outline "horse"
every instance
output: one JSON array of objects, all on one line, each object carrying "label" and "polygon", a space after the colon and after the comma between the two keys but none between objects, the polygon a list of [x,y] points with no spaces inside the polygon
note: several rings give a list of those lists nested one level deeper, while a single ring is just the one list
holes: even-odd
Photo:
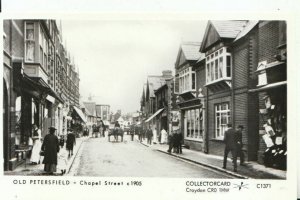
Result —
[{"label": "horse", "polygon": [[108,140],[110,143],[110,136],[113,135],[116,142],[118,142],[118,136],[121,136],[121,142],[123,142],[123,137],[124,133],[123,129],[122,129],[118,127],[115,128],[111,130],[110,131],[108,135]]}]

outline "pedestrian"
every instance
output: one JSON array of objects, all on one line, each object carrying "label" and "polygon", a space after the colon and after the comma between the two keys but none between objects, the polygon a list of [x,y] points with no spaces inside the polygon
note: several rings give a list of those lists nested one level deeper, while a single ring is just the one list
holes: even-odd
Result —
[{"label": "pedestrian", "polygon": [[171,153],[173,148],[174,142],[173,137],[174,139],[173,134],[170,134],[168,137],[169,148],[168,148],[167,152],[170,153]]},{"label": "pedestrian", "polygon": [[49,135],[48,133],[45,137],[41,148],[44,153],[44,158],[43,162],[44,166],[44,171],[52,175],[55,171],[56,173],[57,161],[57,153],[58,153],[60,149],[59,146],[59,142],[57,136],[54,134],[56,130],[56,128],[52,126],[49,129]]},{"label": "pedestrian", "polygon": [[129,129],[131,137],[131,141],[133,141],[134,140],[135,128],[133,124],[129,127],[131,128]]},{"label": "pedestrian", "polygon": [[163,128],[161,131],[161,139],[160,143],[163,144],[167,143],[167,131]]},{"label": "pedestrian", "polygon": [[101,119],[100,121],[99,128],[100,136],[104,137],[105,126],[103,121]]},{"label": "pedestrian", "polygon": [[89,131],[88,127],[85,127],[84,132],[84,136],[88,137],[89,135]]},{"label": "pedestrian", "polygon": [[225,131],[224,138],[225,148],[224,152],[223,165],[223,169],[226,169],[227,159],[228,153],[231,152],[233,158],[234,172],[238,171],[237,170],[237,139],[235,131],[232,129],[232,125],[231,124],[227,124],[228,129]]},{"label": "pedestrian", "polygon": [[155,127],[153,130],[153,143],[156,144],[158,143],[157,138],[157,131]]},{"label": "pedestrian", "polygon": [[237,157],[241,158],[240,159],[240,165],[242,165],[243,167],[244,163],[244,154],[242,150],[243,144],[242,139],[242,135],[244,127],[241,125],[239,125],[238,128],[237,132],[236,130],[237,144]]},{"label": "pedestrian", "polygon": [[33,137],[32,135],[33,144],[30,160],[31,164],[39,164],[40,160],[40,152],[42,144],[41,139],[41,130],[37,127],[38,126],[34,124],[33,127]]},{"label": "pedestrian", "polygon": [[178,136],[177,131],[176,129],[173,133],[173,153],[178,153],[178,149],[179,145],[178,142],[179,144],[179,140]]},{"label": "pedestrian", "polygon": [[147,128],[145,126],[142,130],[142,140],[145,140],[147,131]]},{"label": "pedestrian", "polygon": [[76,143],[76,138],[71,129],[69,129],[68,132],[66,143],[66,148],[68,151],[68,155],[69,157],[73,155],[73,148]]},{"label": "pedestrian", "polygon": [[120,125],[118,121],[116,121],[115,124],[115,128],[118,128],[116,127],[120,128]]},{"label": "pedestrian", "polygon": [[147,131],[147,143],[150,145],[152,145],[152,141],[153,133],[152,129],[149,127]]},{"label": "pedestrian", "polygon": [[181,154],[182,154],[182,149],[183,137],[181,132],[178,128],[177,133],[178,137],[177,135],[178,141],[178,153]]}]

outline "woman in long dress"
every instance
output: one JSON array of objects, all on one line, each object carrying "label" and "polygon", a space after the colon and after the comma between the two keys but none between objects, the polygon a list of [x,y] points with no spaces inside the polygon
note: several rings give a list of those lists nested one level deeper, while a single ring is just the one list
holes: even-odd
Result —
[{"label": "woman in long dress", "polygon": [[161,131],[161,143],[163,144],[167,143],[167,133],[165,129],[163,128]]},{"label": "woman in long dress", "polygon": [[33,141],[33,146],[31,155],[30,160],[31,163],[34,164],[39,164],[40,160],[40,152],[42,144],[41,139],[41,131],[35,124],[34,126],[34,131],[32,139]]}]

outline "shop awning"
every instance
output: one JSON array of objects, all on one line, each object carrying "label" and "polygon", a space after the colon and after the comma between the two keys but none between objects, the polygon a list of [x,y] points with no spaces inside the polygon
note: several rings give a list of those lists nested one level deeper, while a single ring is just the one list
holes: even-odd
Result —
[{"label": "shop awning", "polygon": [[164,109],[163,107],[162,109],[160,109],[154,113],[151,117],[150,117],[144,122],[149,122],[151,120],[156,116],[161,113]]},{"label": "shop awning", "polygon": [[75,106],[73,106],[74,109],[79,116],[82,120],[85,124],[87,121],[83,113],[80,109]]},{"label": "shop awning", "polygon": [[29,77],[28,75],[24,74],[23,80],[23,84],[24,83],[31,86],[32,90],[34,87],[34,91],[30,93],[36,92],[34,93],[41,94],[39,93],[44,93],[48,94],[48,95],[46,99],[52,103],[54,103],[54,98],[59,101],[59,102],[64,103],[64,102],[61,97],[58,96],[40,77]]},{"label": "shop awning", "polygon": [[266,85],[259,88],[249,90],[249,92],[257,92],[266,90],[278,87],[283,86],[287,84],[287,81],[280,81],[282,82],[278,82]]}]

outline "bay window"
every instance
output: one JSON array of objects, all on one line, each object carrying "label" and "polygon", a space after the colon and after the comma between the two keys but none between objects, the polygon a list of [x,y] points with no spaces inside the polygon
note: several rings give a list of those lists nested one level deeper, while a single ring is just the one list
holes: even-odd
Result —
[{"label": "bay window", "polygon": [[25,25],[25,61],[28,62],[34,62],[35,46],[35,37],[34,22],[26,22]]},{"label": "bay window", "polygon": [[216,104],[215,107],[215,139],[222,139],[224,138],[224,134],[227,128],[227,124],[230,123],[231,120],[230,115],[230,107],[228,102],[226,103]]},{"label": "bay window", "polygon": [[179,72],[179,93],[182,93],[190,91],[195,91],[196,89],[196,78],[195,71],[192,70],[192,67],[189,67]]},{"label": "bay window", "polygon": [[48,71],[48,42],[46,38],[45,34],[42,28],[43,27],[40,27],[39,36],[39,47],[40,45],[39,60],[40,64],[41,64],[45,71]]},{"label": "bay window", "polygon": [[222,79],[231,78],[231,67],[232,63],[231,62],[231,54],[228,52],[226,47],[222,47],[222,48],[206,56],[206,83],[209,83],[217,81]]}]

